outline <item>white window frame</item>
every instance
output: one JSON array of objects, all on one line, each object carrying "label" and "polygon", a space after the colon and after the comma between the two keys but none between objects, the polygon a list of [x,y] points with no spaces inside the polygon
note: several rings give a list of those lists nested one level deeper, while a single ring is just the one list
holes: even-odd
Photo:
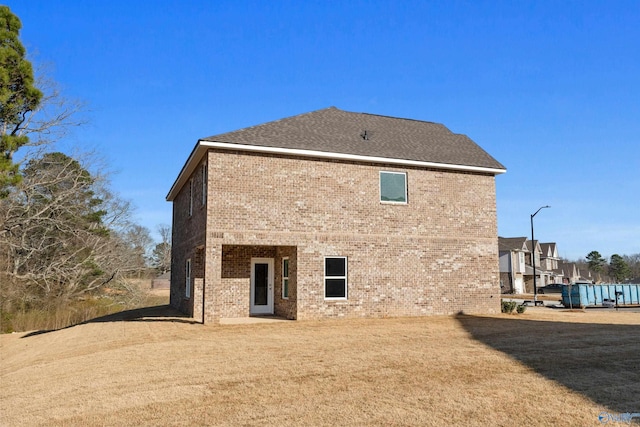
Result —
[{"label": "white window frame", "polygon": [[[406,172],[390,171],[379,171],[379,197],[380,203],[387,204],[397,204],[404,205],[408,204],[408,178]],[[382,178],[383,174],[387,174],[402,175],[404,176],[404,201],[382,200]]]},{"label": "white window frame", "polygon": [[202,191],[201,206],[205,206],[206,205],[207,197],[207,164],[206,162],[202,164],[201,169],[201,173],[202,185],[201,189]]},{"label": "white window frame", "polygon": [[189,181],[189,208],[188,213],[189,217],[191,217],[193,213],[193,179],[192,177]]},{"label": "white window frame", "polygon": [[186,260],[185,269],[185,297],[186,299],[190,299],[191,295],[191,273],[192,273],[191,269],[192,265],[191,263],[191,259],[190,258]]},{"label": "white window frame", "polygon": [[[324,278],[323,281],[323,285],[325,300],[348,300],[348,260],[346,256],[324,256],[323,274]],[[326,279],[344,279],[344,297],[326,297]],[[327,259],[344,259],[344,263],[345,269],[344,276],[326,276],[326,267]]]},{"label": "white window frame", "polygon": [[[289,276],[290,262],[289,257],[284,257],[282,260],[282,298],[284,299],[288,299],[289,297]],[[286,271],[285,269],[285,261],[287,265],[287,266]],[[285,274],[285,270],[286,272],[286,276]]]}]

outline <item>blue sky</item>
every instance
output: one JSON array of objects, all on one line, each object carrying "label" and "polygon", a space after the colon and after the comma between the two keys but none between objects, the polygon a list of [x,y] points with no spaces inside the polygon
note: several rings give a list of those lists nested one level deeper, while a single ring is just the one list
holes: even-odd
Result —
[{"label": "blue sky", "polygon": [[66,97],[81,99],[88,105],[90,123],[74,132],[69,142],[100,152],[114,172],[112,189],[135,205],[138,221],[153,231],[158,224],[171,224],[171,205],[164,198],[198,138],[331,106],[349,111],[364,112],[443,123],[454,132],[466,134],[507,167],[507,173],[497,177],[498,230],[502,237],[530,236],[530,217],[540,206],[552,205],[535,216],[535,238],[558,243],[560,255],[574,260],[596,249],[603,255],[640,253],[640,1],[258,1],[28,0],[7,3],[23,22],[21,38],[36,63],[54,63],[52,77],[63,86]]}]

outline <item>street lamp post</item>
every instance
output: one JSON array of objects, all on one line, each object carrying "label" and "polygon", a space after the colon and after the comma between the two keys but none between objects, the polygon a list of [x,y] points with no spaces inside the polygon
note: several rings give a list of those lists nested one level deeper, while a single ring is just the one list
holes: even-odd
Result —
[{"label": "street lamp post", "polygon": [[532,255],[533,278],[534,300],[534,306],[537,306],[537,288],[536,275],[535,252],[535,243],[534,232],[533,219],[537,213],[541,210],[545,208],[551,208],[547,205],[539,208],[535,213],[530,215],[531,219],[531,232],[532,250],[531,257]]}]

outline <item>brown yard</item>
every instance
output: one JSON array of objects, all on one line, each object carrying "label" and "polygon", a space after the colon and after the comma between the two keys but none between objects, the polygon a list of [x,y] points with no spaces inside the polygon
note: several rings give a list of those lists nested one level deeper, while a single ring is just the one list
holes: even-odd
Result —
[{"label": "brown yard", "polygon": [[285,322],[203,327],[163,307],[126,313],[54,332],[0,335],[0,426],[49,425],[457,425],[477,426],[554,425],[597,426],[599,413],[640,412],[640,314],[609,311],[572,312],[533,308],[522,315],[471,316],[308,322]]}]

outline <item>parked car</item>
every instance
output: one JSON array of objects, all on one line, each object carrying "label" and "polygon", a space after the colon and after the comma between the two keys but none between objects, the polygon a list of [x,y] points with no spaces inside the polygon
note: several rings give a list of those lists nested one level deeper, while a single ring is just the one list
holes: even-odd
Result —
[{"label": "parked car", "polygon": [[561,293],[562,291],[562,284],[554,283],[550,284],[543,287],[538,288],[538,293],[542,294],[549,293]]}]

